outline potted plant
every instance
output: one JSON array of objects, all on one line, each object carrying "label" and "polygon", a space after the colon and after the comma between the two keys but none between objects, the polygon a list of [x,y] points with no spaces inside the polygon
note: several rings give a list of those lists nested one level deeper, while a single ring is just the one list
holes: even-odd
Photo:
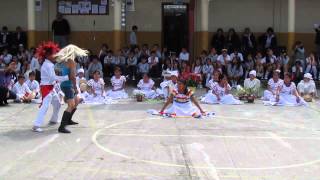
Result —
[{"label": "potted plant", "polygon": [[144,94],[142,93],[136,93],[135,95],[137,102],[143,102],[144,98]]},{"label": "potted plant", "polygon": [[246,96],[248,103],[254,103],[254,101],[256,97],[257,91],[259,91],[255,88],[247,88],[245,89],[246,93]]},{"label": "potted plant", "polygon": [[236,96],[238,96],[239,100],[245,100],[246,98],[246,90],[242,87],[239,85],[237,87]]}]

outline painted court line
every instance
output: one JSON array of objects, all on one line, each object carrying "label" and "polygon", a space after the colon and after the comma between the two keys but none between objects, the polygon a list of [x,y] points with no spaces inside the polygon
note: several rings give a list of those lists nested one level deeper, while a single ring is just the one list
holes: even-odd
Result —
[{"label": "painted court line", "polygon": [[[111,133],[109,134],[99,133],[99,136],[110,136],[129,137],[182,137],[199,138],[203,137],[218,138],[238,139],[270,139],[274,140],[275,138],[275,136],[241,136],[215,135],[206,135],[202,134],[196,135],[189,134],[191,135],[175,134],[119,134]],[[277,140],[279,139],[298,140],[320,140],[320,137],[290,137],[286,136],[280,137],[281,136],[276,136]]]},{"label": "painted court line", "polygon": [[37,146],[31,150],[27,151],[12,163],[10,164],[5,165],[0,171],[0,177],[1,177],[8,173],[16,164],[27,156],[31,154],[33,154],[46,147],[54,141],[59,137],[59,134],[56,134],[54,135],[49,139]]},{"label": "painted court line", "polygon": [[[175,163],[157,161],[140,159],[133,156],[126,155],[118,152],[113,151],[110,149],[100,144],[97,140],[104,130],[111,128],[121,125],[133,123],[143,121],[150,120],[154,120],[152,119],[137,119],[135,120],[131,120],[117,123],[109,125],[102,129],[97,130],[92,136],[92,140],[95,145],[101,150],[113,155],[126,159],[150,164],[155,165],[169,167],[178,167],[185,168],[185,164],[173,164]],[[320,159],[316,159],[311,161],[293,164],[265,167],[215,167],[216,170],[221,170],[244,171],[251,171],[272,170],[289,169],[294,168],[298,168],[315,165],[320,163]],[[268,136],[264,137],[263,135],[258,137],[254,136],[228,136],[206,135],[167,135],[161,134],[157,135],[153,134],[145,135],[147,134],[137,134],[135,136],[146,137],[160,137],[158,136],[167,137],[177,137],[175,136],[184,137],[203,137],[208,136],[206,137],[225,138],[233,138],[237,139],[241,138],[262,139],[273,139],[276,137]],[[278,138],[282,139],[303,140],[320,140],[320,137],[277,137]],[[191,165],[187,167],[198,169],[210,169],[213,167],[207,166],[201,166]],[[134,136],[135,134],[121,134],[124,136]],[[106,135],[112,135],[119,136],[119,134],[103,134]],[[158,119],[160,118],[153,118]]]},{"label": "painted court line", "polygon": [[283,138],[274,133],[270,132],[267,133],[273,138],[271,139],[273,139],[277,142],[281,144],[283,146],[291,150],[293,150],[293,147],[290,145],[291,144],[283,140]]}]

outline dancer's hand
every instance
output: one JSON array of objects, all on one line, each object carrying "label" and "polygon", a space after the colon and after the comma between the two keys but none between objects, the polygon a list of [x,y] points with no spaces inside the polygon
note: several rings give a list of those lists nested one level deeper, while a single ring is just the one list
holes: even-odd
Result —
[{"label": "dancer's hand", "polygon": [[201,113],[204,117],[206,114],[207,113],[203,110],[201,110]]},{"label": "dancer's hand", "polygon": [[300,103],[300,99],[297,95],[296,100],[297,101],[295,102]]},{"label": "dancer's hand", "polygon": [[160,111],[159,114],[162,115],[164,114],[164,111]]}]

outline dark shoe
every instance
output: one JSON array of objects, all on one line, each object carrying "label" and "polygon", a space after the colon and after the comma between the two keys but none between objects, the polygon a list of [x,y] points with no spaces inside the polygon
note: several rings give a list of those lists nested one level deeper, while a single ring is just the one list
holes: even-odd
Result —
[{"label": "dark shoe", "polygon": [[68,125],[71,118],[71,113],[66,111],[64,111],[64,114],[63,114],[60,126],[58,129],[58,132],[63,133],[72,133],[67,129],[66,128],[67,124]]},{"label": "dark shoe", "polygon": [[76,107],[71,113],[71,116],[68,122],[68,125],[76,125],[80,123],[78,123],[73,121],[72,118],[74,114],[77,109]]}]

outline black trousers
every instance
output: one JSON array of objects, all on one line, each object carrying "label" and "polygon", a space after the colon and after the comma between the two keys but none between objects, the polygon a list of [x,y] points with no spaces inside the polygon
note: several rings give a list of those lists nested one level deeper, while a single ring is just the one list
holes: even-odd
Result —
[{"label": "black trousers", "polygon": [[[16,99],[16,97],[17,97],[15,93],[9,90],[8,88],[4,87],[0,87],[0,105],[4,105],[2,104],[7,103],[7,100],[12,99]],[[9,96],[6,95],[9,93]]]}]

